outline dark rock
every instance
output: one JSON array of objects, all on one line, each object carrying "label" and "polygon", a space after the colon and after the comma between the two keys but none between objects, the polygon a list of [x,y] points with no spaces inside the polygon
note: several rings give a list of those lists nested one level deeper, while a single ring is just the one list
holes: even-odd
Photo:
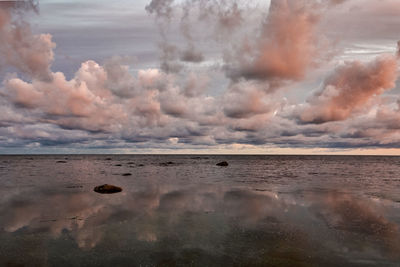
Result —
[{"label": "dark rock", "polygon": [[111,158],[107,158],[104,160],[110,161],[113,159]]},{"label": "dark rock", "polygon": [[84,220],[84,219],[77,217],[79,216],[76,216],[72,217],[66,219],[73,220],[82,220],[80,221]]},{"label": "dark rock", "polygon": [[167,166],[175,164],[174,162],[168,161],[170,162],[166,162],[160,163],[160,166]]},{"label": "dark rock", "polygon": [[115,166],[122,166],[122,164],[115,164]]},{"label": "dark rock", "polygon": [[220,166],[228,166],[229,165],[228,162],[224,161],[218,163],[215,165]]},{"label": "dark rock", "polygon": [[63,160],[60,160],[56,161],[56,163],[66,163],[68,162]]},{"label": "dark rock", "polygon": [[127,164],[131,165],[136,163],[132,162],[128,162]]},{"label": "dark rock", "polygon": [[264,189],[260,189],[256,188],[256,189],[253,190],[255,191],[257,191],[264,192],[268,190]]},{"label": "dark rock", "polygon": [[65,187],[71,189],[78,188],[83,188],[83,186],[81,185],[72,185]]},{"label": "dark rock", "polygon": [[103,194],[108,194],[117,193],[122,191],[122,188],[113,185],[103,184],[105,185],[96,186],[94,189],[95,192]]},{"label": "dark rock", "polygon": [[129,173],[126,173],[122,174],[122,176],[131,176],[133,174]]},{"label": "dark rock", "polygon": [[144,164],[140,164],[137,166],[142,167],[144,166]]}]

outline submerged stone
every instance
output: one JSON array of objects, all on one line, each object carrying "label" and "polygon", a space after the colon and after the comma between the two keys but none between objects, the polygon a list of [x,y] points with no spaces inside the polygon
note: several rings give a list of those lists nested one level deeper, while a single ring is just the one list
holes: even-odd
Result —
[{"label": "submerged stone", "polygon": [[218,163],[215,165],[220,166],[228,166],[229,165],[228,162],[224,161]]},{"label": "submerged stone", "polygon": [[169,166],[175,164],[174,162],[168,161],[170,162],[166,162],[160,163],[160,166]]},{"label": "submerged stone", "polygon": [[69,185],[71,186],[67,186],[65,187],[71,189],[78,188],[83,188],[83,186],[81,185]]},{"label": "submerged stone", "polygon": [[105,185],[96,186],[94,189],[95,192],[103,194],[108,194],[117,193],[122,191],[122,188],[113,185],[103,184]]},{"label": "submerged stone", "polygon": [[129,173],[123,173],[122,176],[131,176],[133,174]]}]

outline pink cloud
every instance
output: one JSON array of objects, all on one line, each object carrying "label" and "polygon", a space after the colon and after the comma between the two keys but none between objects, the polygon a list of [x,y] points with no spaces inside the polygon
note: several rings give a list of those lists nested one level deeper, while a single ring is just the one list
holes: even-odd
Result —
[{"label": "pink cloud", "polygon": [[382,94],[385,91],[394,88],[397,77],[397,69],[398,65],[395,57],[388,55],[386,56],[381,56],[370,62],[364,63],[357,61],[347,62],[343,65],[338,67],[324,82],[323,89],[311,97],[308,101],[309,107],[305,108],[301,115],[301,120],[304,122],[321,123],[329,121],[333,121],[344,120],[351,116],[355,112],[363,108],[367,102],[375,96]]},{"label": "pink cloud", "polygon": [[21,5],[15,4],[11,6],[0,5],[0,53],[1,57],[0,62],[1,65],[12,66],[28,76],[44,80],[51,80],[50,67],[54,57],[53,49],[55,48],[55,43],[52,42],[52,36],[49,34],[42,34],[36,35],[32,33],[30,26],[28,23],[22,20],[22,16],[13,16],[12,13],[19,11],[24,11],[27,9],[32,9],[34,5],[29,5],[30,1],[23,1],[27,5]]},{"label": "pink cloud", "polygon": [[262,26],[260,36],[253,47],[248,47],[247,49],[252,59],[249,60],[245,58],[241,59],[239,70],[233,72],[233,76],[243,77],[249,79],[276,80],[299,80],[303,78],[307,70],[314,61],[317,53],[317,37],[315,33],[316,26],[319,20],[319,7],[313,2],[307,3],[303,1],[283,0],[277,1],[272,1],[268,16]]},{"label": "pink cloud", "polygon": [[[212,11],[208,18],[196,18],[197,26],[187,17],[178,27],[188,22],[186,38],[190,49],[186,59],[179,58],[184,50],[167,42],[161,45],[166,51],[161,57],[161,65],[168,64],[181,70],[178,74],[167,68],[138,69],[134,66],[128,66],[123,57],[113,57],[100,64],[92,60],[84,61],[76,73],[69,78],[63,72],[51,72],[55,45],[50,34],[33,34],[29,24],[21,19],[14,5],[6,7],[0,5],[0,64],[19,73],[6,75],[0,93],[0,135],[11,136],[18,135],[21,139],[38,138],[57,138],[57,134],[75,130],[80,138],[96,140],[99,135],[106,136],[111,140],[122,140],[152,142],[175,140],[172,145],[189,144],[214,145],[221,143],[236,143],[294,145],[329,144],[331,136],[348,138],[343,141],[353,144],[366,144],[361,141],[347,141],[358,136],[368,138],[368,144],[378,144],[386,136],[397,119],[390,108],[390,115],[380,124],[372,120],[381,120],[383,112],[381,108],[376,117],[365,118],[365,111],[376,111],[380,95],[394,87],[397,77],[397,59],[392,56],[381,56],[371,62],[349,61],[336,68],[323,83],[322,89],[304,102],[308,94],[304,86],[314,82],[309,71],[319,64],[321,59],[332,52],[332,47],[322,47],[321,41],[328,28],[319,28],[319,24],[329,10],[352,7],[353,1],[330,0],[322,3],[316,1],[272,0],[270,12],[262,23],[258,23],[258,36],[252,32],[245,37],[245,33],[238,31],[234,38],[233,30],[237,27],[246,27],[246,23],[250,21],[240,6],[235,5],[235,1],[215,2],[199,1],[194,11],[188,3],[197,2],[189,0],[181,5],[153,0],[153,12],[166,19],[177,14],[175,8],[187,8],[193,14],[205,16],[201,9],[203,4]],[[212,30],[222,33],[221,55],[194,66],[201,61],[194,33],[208,21],[212,21]],[[225,57],[225,69],[231,71],[232,79],[226,79],[217,57]],[[22,121],[37,126],[37,130],[19,125]],[[314,78],[331,67],[325,64]],[[236,53],[229,59],[228,46]],[[301,89],[293,93],[288,90],[295,87]],[[367,127],[381,127],[377,130],[372,130]],[[394,136],[390,141],[396,141],[398,137]],[[342,7],[335,6],[344,3]]]}]

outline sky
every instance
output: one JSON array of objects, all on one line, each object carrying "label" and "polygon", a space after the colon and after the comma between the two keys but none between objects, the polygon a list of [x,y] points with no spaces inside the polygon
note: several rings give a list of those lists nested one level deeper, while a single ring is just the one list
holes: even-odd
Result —
[{"label": "sky", "polygon": [[400,41],[400,0],[267,0],[263,1],[237,0],[130,0],[103,1],[50,0],[32,1],[0,1],[0,154],[83,153],[172,153],[241,154],[400,154],[400,84],[399,79]]}]

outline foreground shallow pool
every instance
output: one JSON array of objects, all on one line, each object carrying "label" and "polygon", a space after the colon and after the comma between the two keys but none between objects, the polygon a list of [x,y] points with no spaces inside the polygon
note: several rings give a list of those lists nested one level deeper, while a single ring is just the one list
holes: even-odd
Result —
[{"label": "foreground shallow pool", "polygon": [[[0,177],[2,185],[0,189],[0,265],[5,266],[398,266],[400,262],[400,157],[285,156],[109,156],[0,156]],[[121,193],[103,195],[94,192],[92,188],[105,183],[123,187]],[[214,165],[223,159],[229,162],[228,168]]]}]

